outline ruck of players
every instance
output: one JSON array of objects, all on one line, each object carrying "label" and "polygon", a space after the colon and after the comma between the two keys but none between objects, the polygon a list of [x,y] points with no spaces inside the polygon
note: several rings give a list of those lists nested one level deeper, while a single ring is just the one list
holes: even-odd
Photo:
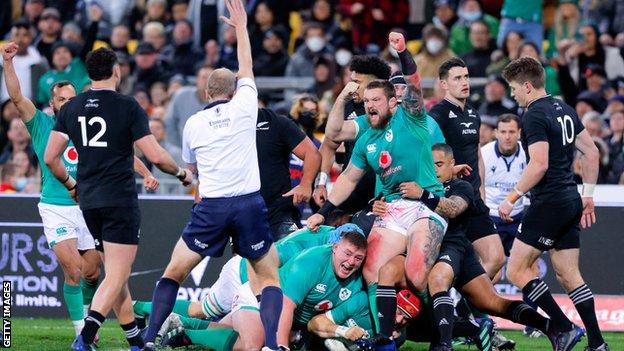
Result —
[{"label": "ruck of players", "polygon": [[[546,338],[554,351],[608,351],[596,317],[594,298],[579,269],[581,231],[596,223],[593,195],[599,172],[599,151],[574,108],[547,93],[543,64],[528,56],[509,61],[498,83],[508,86],[522,113],[503,113],[496,120],[496,141],[480,146],[480,111],[470,104],[471,87],[468,64],[456,56],[443,61],[437,72],[442,99],[433,106],[426,107],[420,70],[408,49],[404,34],[392,30],[387,36],[389,48],[397,54],[398,72],[377,56],[356,55],[350,59],[351,81],[338,93],[327,117],[324,140],[317,146],[311,133],[294,121],[260,105],[256,82],[246,7],[241,0],[226,0],[227,15],[220,20],[234,34],[237,69],[217,68],[201,81],[198,91],[206,106],[187,115],[181,136],[181,165],[161,144],[151,131],[149,118],[136,100],[117,92],[122,78],[119,56],[107,47],[91,51],[84,59],[90,87],[83,92],[69,81],[56,81],[49,91],[52,116],[41,110],[22,91],[13,61],[20,47],[13,41],[1,46],[5,87],[30,135],[41,169],[42,194],[39,207],[44,233],[64,272],[63,302],[76,335],[66,346],[75,351],[96,350],[103,324],[119,323],[131,351],[192,346],[212,350],[399,350],[406,340],[428,343],[430,351],[449,351],[463,342],[481,350],[510,350],[524,340],[509,340],[490,317],[502,318],[524,326],[527,336]],[[140,173],[148,190],[162,186],[151,171],[164,173],[184,187],[194,187],[195,202],[172,252],[158,253],[170,257],[148,300],[135,299],[129,279],[141,240],[157,240],[158,233],[141,233],[141,222],[167,219],[141,217],[134,173]],[[231,250],[234,255],[220,268],[211,260],[208,267],[220,274],[199,301],[178,300],[178,291],[193,269],[207,257],[220,257]],[[567,317],[535,269],[540,255],[547,254],[561,286],[567,292],[584,326],[576,325]],[[494,287],[505,264],[507,278],[523,295],[514,299],[498,293]],[[289,170],[291,155],[301,162],[301,180],[293,187]],[[330,182],[338,150],[345,150],[339,176]],[[71,147],[78,155],[78,167],[73,167],[63,155]],[[578,159],[583,185],[579,193],[572,168]],[[315,211],[302,221],[298,207],[309,203]],[[313,98],[300,102],[305,110]]]}]

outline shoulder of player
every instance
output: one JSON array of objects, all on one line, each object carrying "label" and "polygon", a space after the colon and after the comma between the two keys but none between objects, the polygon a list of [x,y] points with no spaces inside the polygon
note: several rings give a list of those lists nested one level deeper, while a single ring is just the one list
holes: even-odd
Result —
[{"label": "shoulder of player", "polygon": [[456,178],[455,178],[449,182],[448,185],[450,192],[455,193],[465,193],[463,192],[471,193],[474,191],[472,185],[467,181],[462,179]]}]

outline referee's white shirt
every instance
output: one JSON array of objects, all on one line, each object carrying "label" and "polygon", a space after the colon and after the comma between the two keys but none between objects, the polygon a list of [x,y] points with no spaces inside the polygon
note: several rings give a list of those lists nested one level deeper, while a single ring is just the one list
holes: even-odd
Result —
[{"label": "referee's white shirt", "polygon": [[[514,187],[520,179],[527,166],[526,155],[519,141],[517,152],[510,156],[504,156],[499,152],[497,140],[482,146],[481,151],[485,167],[485,183],[486,197],[485,202],[490,210],[490,216],[499,217],[498,210],[499,204],[504,201],[508,193],[512,191]],[[523,197],[516,202],[511,213],[511,217],[519,214],[524,209],[526,197]]]},{"label": "referee's white shirt", "polygon": [[183,133],[183,158],[186,163],[197,163],[199,182],[199,193],[202,198],[214,198],[239,196],[258,191],[260,187],[260,180],[256,146],[256,125],[258,109],[257,96],[257,89],[253,80],[249,78],[240,78],[237,83],[237,89],[232,99],[228,101],[213,102],[205,109],[198,112],[189,118],[185,125]]}]

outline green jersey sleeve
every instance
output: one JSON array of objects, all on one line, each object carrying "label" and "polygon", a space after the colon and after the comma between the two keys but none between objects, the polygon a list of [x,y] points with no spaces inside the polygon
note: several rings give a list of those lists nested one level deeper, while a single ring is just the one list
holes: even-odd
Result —
[{"label": "green jersey sleeve", "polygon": [[368,164],[366,156],[366,139],[368,138],[359,138],[355,144],[352,154],[350,162],[356,167],[360,169],[365,170],[368,168]]},{"label": "green jersey sleeve", "polygon": [[370,130],[370,125],[368,121],[368,117],[365,115],[361,115],[356,117],[353,121],[355,123],[356,127],[356,133],[355,140],[359,139],[359,137],[363,135],[369,128]]},{"label": "green jersey sleeve", "polygon": [[372,323],[367,292],[359,291],[352,297],[343,303],[332,309],[327,312],[328,317],[333,320],[335,324],[351,327],[354,326],[358,326],[366,330],[370,334],[372,335]]},{"label": "green jersey sleeve", "polygon": [[322,277],[326,265],[320,264],[321,260],[326,257],[319,256],[317,248],[313,248],[303,252],[303,253],[287,262],[279,271],[281,285],[284,295],[288,296],[297,306],[301,305],[310,291],[318,282],[320,277]]},{"label": "green jersey sleeve", "polygon": [[446,143],[446,141],[442,131],[438,124],[434,118],[427,114],[427,123],[429,134],[431,138],[431,144],[432,146],[439,143]]}]

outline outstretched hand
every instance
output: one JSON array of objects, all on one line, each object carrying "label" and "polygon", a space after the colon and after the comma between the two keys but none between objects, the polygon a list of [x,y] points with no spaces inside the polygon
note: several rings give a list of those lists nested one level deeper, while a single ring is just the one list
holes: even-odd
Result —
[{"label": "outstretched hand", "polygon": [[224,0],[229,13],[230,17],[220,16],[221,20],[226,23],[236,28],[246,28],[247,24],[247,14],[241,0]]}]

